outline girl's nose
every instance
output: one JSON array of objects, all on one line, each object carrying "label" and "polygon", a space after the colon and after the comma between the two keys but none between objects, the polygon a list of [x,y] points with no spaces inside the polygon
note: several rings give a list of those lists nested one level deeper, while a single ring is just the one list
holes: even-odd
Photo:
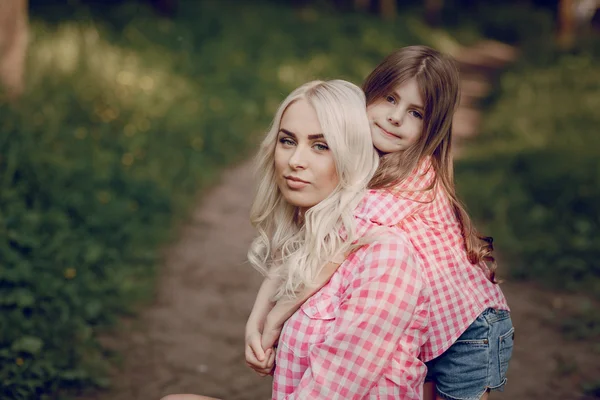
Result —
[{"label": "girl's nose", "polygon": [[388,113],[387,121],[391,124],[395,126],[400,126],[402,123],[402,111],[397,109],[390,111],[389,115]]}]

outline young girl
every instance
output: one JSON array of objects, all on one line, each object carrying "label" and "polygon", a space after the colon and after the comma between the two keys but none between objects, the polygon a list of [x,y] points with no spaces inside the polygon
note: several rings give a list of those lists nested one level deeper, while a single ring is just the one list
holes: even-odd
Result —
[{"label": "young girl", "polygon": [[[451,149],[452,118],[459,101],[459,76],[453,60],[425,46],[410,46],[391,54],[368,76],[363,86],[366,96],[373,143],[380,155],[380,165],[370,184],[372,196],[379,192],[379,203],[373,202],[370,212],[374,221],[393,215],[398,221],[397,228],[408,235],[418,254],[420,265],[432,290],[429,339],[421,348],[420,358],[427,363],[429,383],[426,387],[426,397],[442,399],[485,399],[489,390],[502,390],[506,380],[505,375],[512,352],[514,331],[505,298],[495,281],[491,239],[479,237],[454,191]],[[335,260],[330,259],[313,288],[300,293],[295,301],[280,301],[270,313],[273,304],[271,295],[276,282],[267,278],[262,286],[246,329],[246,357],[248,364],[261,374],[269,372],[273,362],[272,346],[285,319],[318,289],[336,276]]]}]

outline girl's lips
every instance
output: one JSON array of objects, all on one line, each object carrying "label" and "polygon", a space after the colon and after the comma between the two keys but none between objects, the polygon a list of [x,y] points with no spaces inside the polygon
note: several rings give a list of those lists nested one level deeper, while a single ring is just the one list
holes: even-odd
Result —
[{"label": "girl's lips", "polygon": [[377,123],[376,125],[382,132],[388,136],[392,137],[393,138],[399,138],[399,137],[387,131],[379,125]]}]

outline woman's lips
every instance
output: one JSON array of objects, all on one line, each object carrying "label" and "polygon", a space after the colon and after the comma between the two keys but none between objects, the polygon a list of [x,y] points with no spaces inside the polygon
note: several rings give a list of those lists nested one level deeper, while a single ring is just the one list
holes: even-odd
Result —
[{"label": "woman's lips", "polygon": [[289,188],[294,189],[301,189],[308,185],[309,183],[298,178],[290,176],[286,176],[285,178],[287,184]]}]

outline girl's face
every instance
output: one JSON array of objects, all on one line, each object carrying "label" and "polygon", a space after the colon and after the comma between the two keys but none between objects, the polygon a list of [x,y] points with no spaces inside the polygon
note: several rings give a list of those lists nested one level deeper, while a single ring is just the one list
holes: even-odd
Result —
[{"label": "girl's face", "polygon": [[333,155],[324,138],[322,129],[316,113],[312,106],[305,99],[300,99],[288,106],[282,117],[275,150],[274,162],[275,166],[276,182],[285,200],[291,204],[305,210],[319,203],[331,194],[339,182]]},{"label": "girl's face", "polygon": [[417,141],[423,129],[424,103],[419,90],[418,83],[414,77],[396,87],[382,98],[367,106],[367,112],[371,125],[371,133],[374,146],[382,153],[389,153],[406,150]]}]

